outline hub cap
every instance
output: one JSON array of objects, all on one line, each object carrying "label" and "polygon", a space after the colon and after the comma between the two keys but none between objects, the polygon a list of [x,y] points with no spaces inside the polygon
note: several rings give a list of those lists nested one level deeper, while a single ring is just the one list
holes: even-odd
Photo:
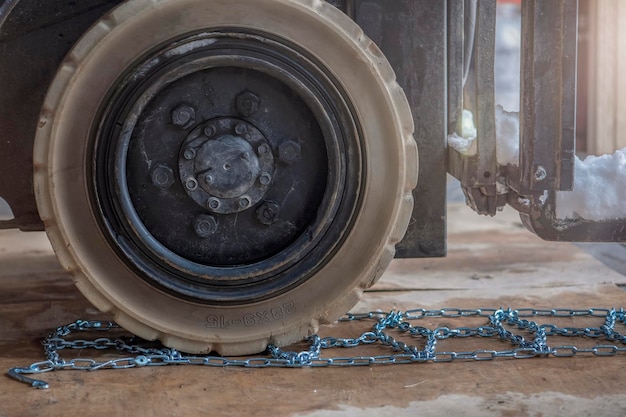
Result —
[{"label": "hub cap", "polygon": [[178,162],[179,178],[189,196],[202,207],[219,214],[231,214],[245,211],[262,200],[271,185],[274,174],[274,159],[268,141],[259,130],[250,123],[232,118],[217,118],[201,124],[193,130],[182,145]]}]

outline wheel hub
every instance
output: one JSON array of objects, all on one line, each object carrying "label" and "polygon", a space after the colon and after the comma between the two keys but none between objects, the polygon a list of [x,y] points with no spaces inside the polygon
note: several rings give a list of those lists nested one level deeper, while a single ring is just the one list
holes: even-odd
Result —
[{"label": "wheel hub", "polygon": [[181,147],[178,163],[180,180],[187,194],[199,205],[214,213],[225,214],[234,214],[248,209],[262,200],[271,185],[274,174],[274,161],[269,142],[261,132],[250,123],[233,118],[224,117],[210,120],[201,124],[191,132]]}]

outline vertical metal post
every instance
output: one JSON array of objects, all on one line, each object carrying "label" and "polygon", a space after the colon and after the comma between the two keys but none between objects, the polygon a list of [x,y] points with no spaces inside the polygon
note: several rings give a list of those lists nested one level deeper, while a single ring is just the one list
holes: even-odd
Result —
[{"label": "vertical metal post", "polygon": [[448,132],[461,132],[462,128],[463,94],[463,88],[465,72],[464,70],[466,61],[472,58],[464,54],[464,32],[465,0],[448,0],[447,15],[447,31],[448,41],[447,46],[448,96]]},{"label": "vertical metal post", "polygon": [[447,14],[447,0],[356,0],[355,19],[365,32],[381,49],[393,67],[400,85],[404,90],[412,110],[415,126],[414,136],[419,147],[419,183],[414,192],[415,204],[411,222],[404,239],[396,247],[398,257],[423,257],[444,256],[446,252],[446,170],[447,98],[446,94],[447,76],[446,24]]},{"label": "vertical metal post", "polygon": [[475,122],[478,133],[477,143],[478,147],[478,155],[476,171],[476,186],[486,187],[487,195],[495,196],[496,192],[495,188],[497,172],[495,121],[494,73],[495,45],[496,0],[478,0],[478,5],[476,26],[477,36],[474,46],[474,83],[476,90],[473,96],[473,103],[467,103],[469,108],[474,111]]},{"label": "vertical metal post", "polygon": [[[458,122],[460,117],[459,102],[461,107],[472,111],[478,134],[475,145],[476,149],[463,153],[452,147],[448,147],[448,169],[451,175],[460,180],[469,203],[473,209],[482,214],[494,215],[505,203],[505,198],[499,195],[496,184],[499,173],[497,164],[496,153],[494,81],[496,0],[476,0],[476,25],[472,56],[464,57],[463,32],[463,15],[460,22],[450,16],[448,21],[451,26],[449,30],[449,70],[448,83],[449,115],[458,119],[449,123],[449,133],[461,133]],[[464,86],[464,69],[467,59],[472,59],[468,76]],[[450,5],[449,10],[458,13],[459,9],[463,11],[463,5],[456,2]],[[458,89],[461,89],[461,96],[465,97],[465,101],[459,101]],[[456,48],[462,48],[461,54],[457,52]],[[463,57],[459,68],[459,56]]]},{"label": "vertical metal post", "polygon": [[520,165],[519,194],[530,195],[541,193],[546,190],[572,190],[575,152],[576,90],[577,0],[525,0],[522,4],[522,51],[520,125]]}]

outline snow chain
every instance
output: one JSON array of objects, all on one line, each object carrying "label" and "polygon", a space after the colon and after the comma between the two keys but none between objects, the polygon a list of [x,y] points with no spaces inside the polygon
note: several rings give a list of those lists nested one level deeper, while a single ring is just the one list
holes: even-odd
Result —
[{"label": "snow chain", "polygon": [[[40,389],[48,389],[49,383],[25,376],[66,369],[77,370],[122,369],[147,366],[182,365],[201,365],[217,367],[240,367],[255,368],[278,367],[288,368],[381,365],[470,360],[480,361],[500,358],[569,357],[582,354],[601,356],[613,356],[626,353],[626,337],[614,329],[617,323],[626,324],[626,314],[623,309],[590,309],[586,310],[564,309],[541,310],[537,309],[467,309],[450,308],[437,310],[416,309],[407,311],[373,312],[362,314],[348,314],[340,322],[373,321],[373,327],[356,338],[321,337],[316,334],[307,338],[310,348],[301,352],[289,352],[272,345],[268,346],[266,356],[242,359],[205,355],[190,355],[133,337],[122,336],[114,339],[103,337],[90,340],[65,340],[70,334],[80,332],[104,332],[119,328],[117,324],[107,321],[77,321],[53,330],[42,342],[47,359],[24,368],[14,367],[7,372],[10,377]],[[509,350],[446,351],[437,349],[438,342],[445,339],[470,337],[491,338],[509,343]],[[349,348],[376,344],[389,348],[394,353],[378,356],[323,357],[322,350],[333,348]],[[102,361],[84,358],[62,359],[59,352],[65,349],[111,349],[131,356]],[[415,322],[427,318],[462,318],[485,317],[485,325],[477,327],[438,327],[434,329],[418,326]],[[560,327],[554,324],[537,324],[536,317],[561,318],[590,317],[605,321],[598,327]],[[572,345],[548,346],[548,336],[587,338],[605,341],[592,347],[579,347]],[[408,345],[389,334],[392,329],[402,335],[422,339],[421,347]],[[526,332],[527,337],[513,333],[510,329]]]}]

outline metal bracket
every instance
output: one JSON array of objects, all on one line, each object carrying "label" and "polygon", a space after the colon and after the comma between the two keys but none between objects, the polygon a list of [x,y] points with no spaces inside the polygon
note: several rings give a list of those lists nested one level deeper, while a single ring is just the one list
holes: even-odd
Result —
[{"label": "metal bracket", "polygon": [[522,3],[522,58],[521,81],[520,132],[520,165],[518,184],[516,190],[522,195],[532,195],[546,191],[571,190],[573,185],[575,150],[576,106],[577,0],[527,0]]},{"label": "metal bracket", "polygon": [[530,210],[525,213],[520,213],[520,217],[526,228],[540,237],[545,240],[555,241],[578,242],[626,242],[626,219],[622,219],[607,221],[592,221],[581,219],[558,219],[555,214],[556,210],[556,192],[549,192],[544,200],[545,204],[538,202],[531,204]]},{"label": "metal bracket", "polygon": [[[464,108],[472,111],[479,136],[476,140],[476,152],[463,153],[452,147],[448,147],[448,169],[450,174],[461,181],[469,205],[480,214],[493,215],[506,204],[506,197],[498,193],[497,183],[499,175],[496,156],[494,76],[496,5],[496,0],[476,0],[475,40],[473,46],[473,56],[465,56],[466,47],[463,43],[465,19],[464,20],[466,2],[462,0],[451,0],[449,4],[448,34],[449,38],[448,55],[448,71],[449,75],[448,96],[448,132],[461,132],[462,112]],[[467,62],[471,59],[469,74],[466,79],[464,72]]]},{"label": "metal bracket", "polygon": [[576,104],[578,0],[561,0],[555,1],[527,0],[522,3],[522,94],[520,118],[520,160],[519,169],[508,176],[510,186],[521,196],[525,196],[529,204],[526,208],[518,207],[521,211],[521,219],[527,228],[545,240],[566,241],[626,241],[626,219],[595,221],[580,219],[559,219],[556,214],[556,192],[572,190],[574,183]]}]

